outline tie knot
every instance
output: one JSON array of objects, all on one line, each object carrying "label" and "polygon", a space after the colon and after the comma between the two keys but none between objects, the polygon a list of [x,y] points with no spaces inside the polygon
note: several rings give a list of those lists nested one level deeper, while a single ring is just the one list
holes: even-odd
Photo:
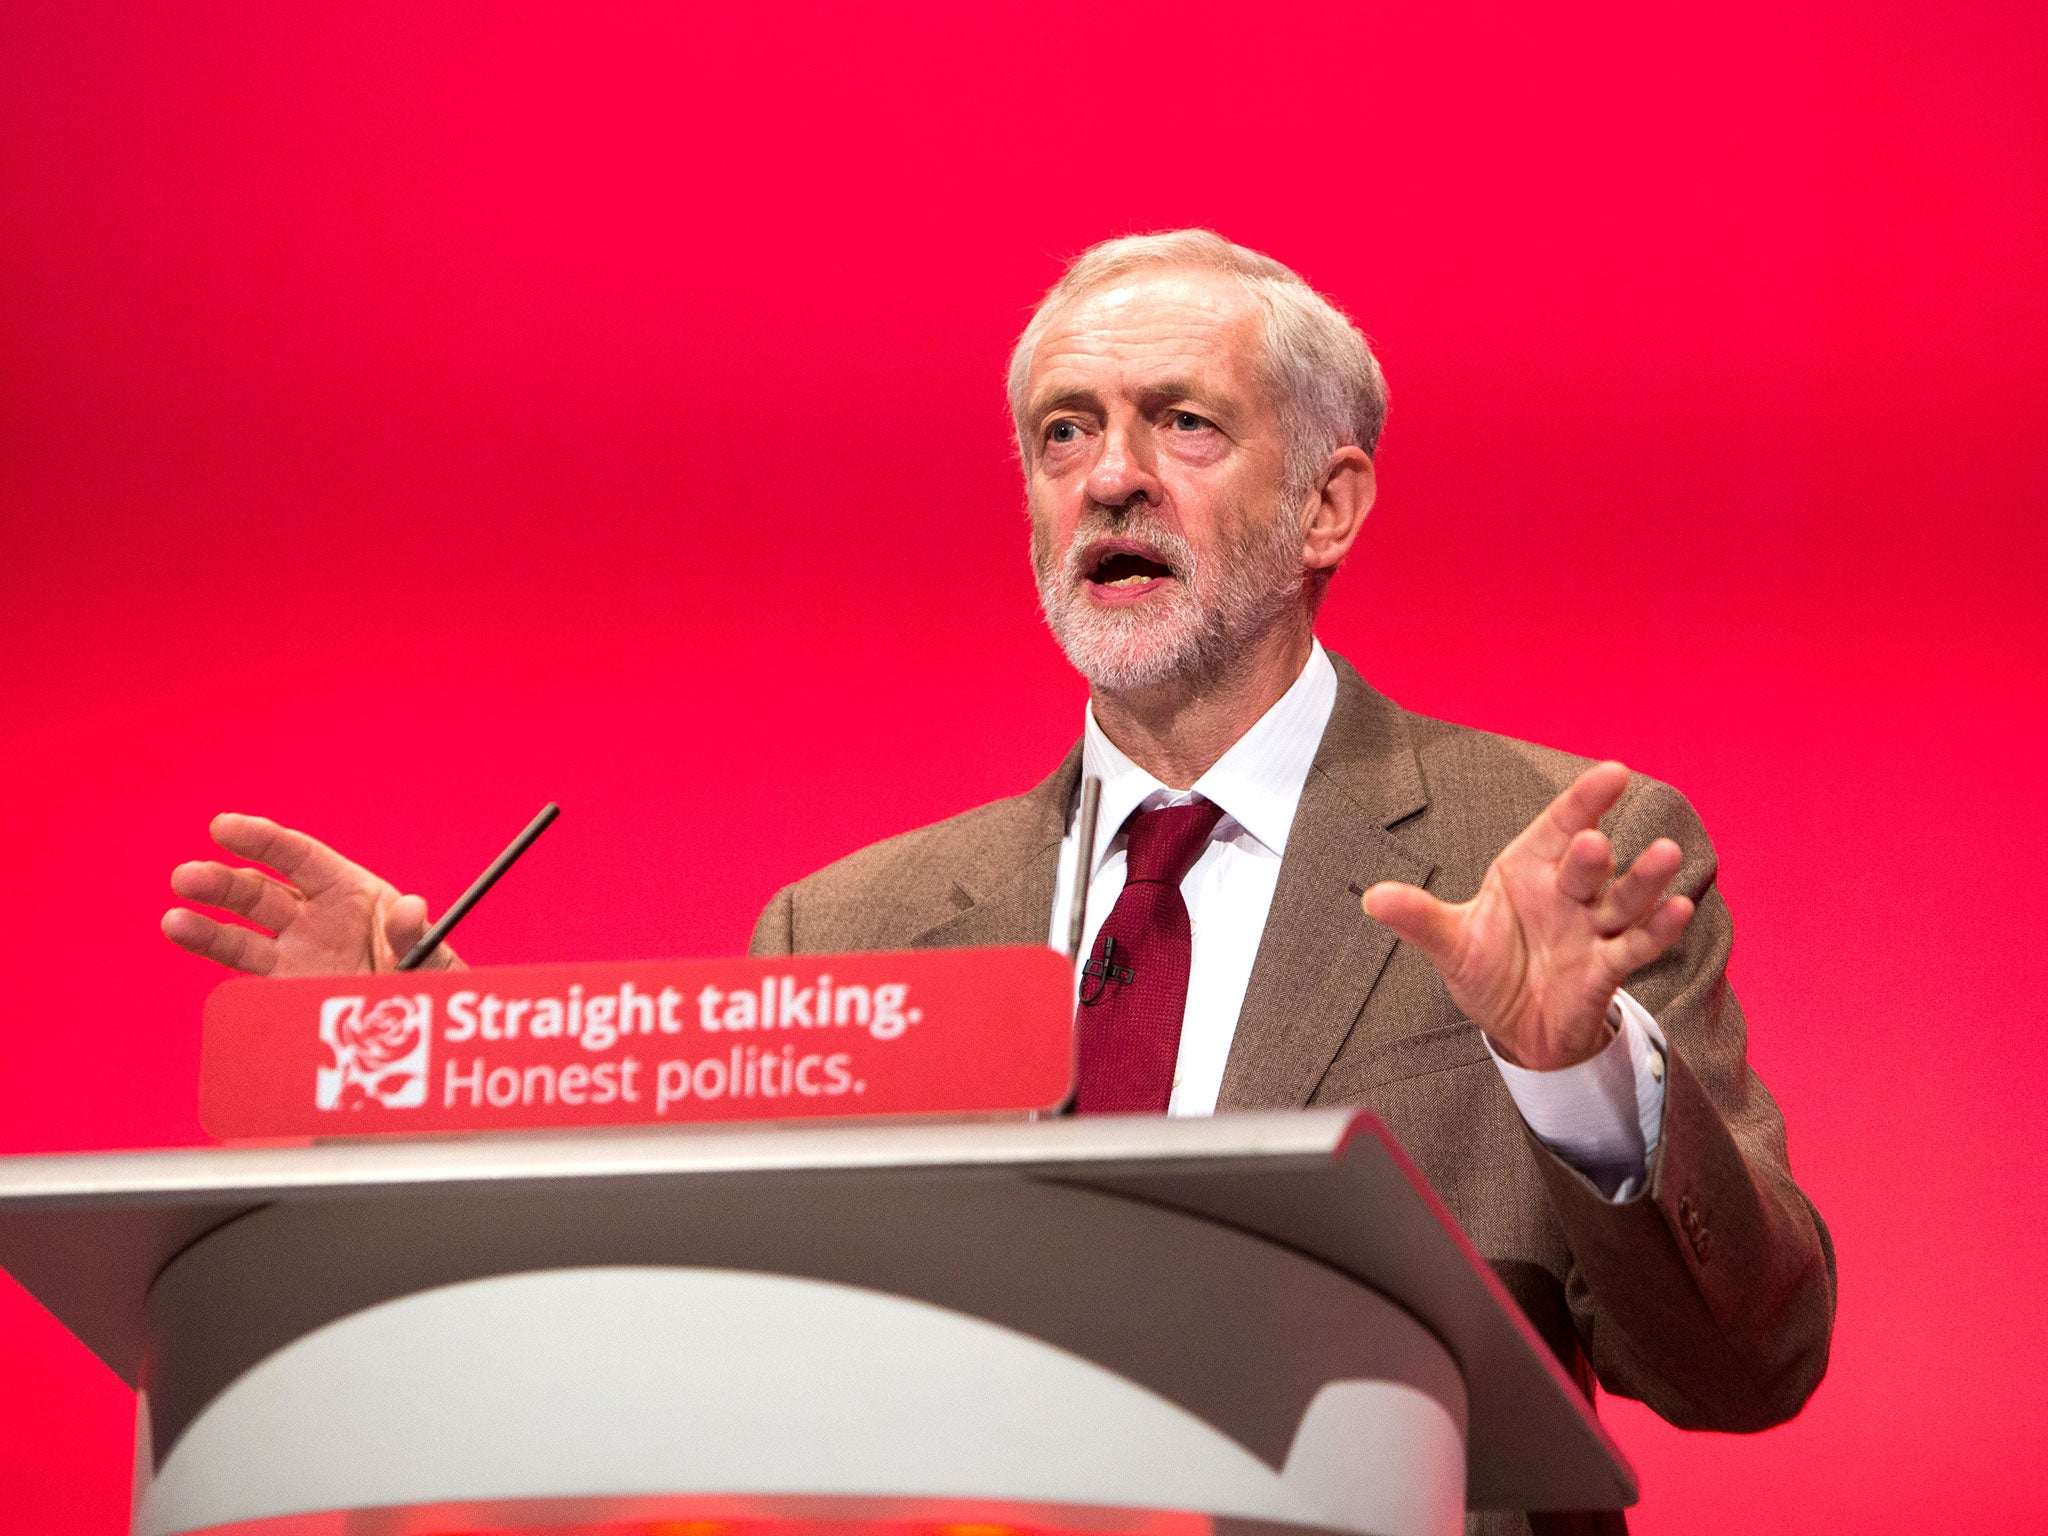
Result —
[{"label": "tie knot", "polygon": [[1127,884],[1154,881],[1177,887],[1197,860],[1223,813],[1220,805],[1200,800],[1188,804],[1137,813],[1124,825],[1127,838]]}]

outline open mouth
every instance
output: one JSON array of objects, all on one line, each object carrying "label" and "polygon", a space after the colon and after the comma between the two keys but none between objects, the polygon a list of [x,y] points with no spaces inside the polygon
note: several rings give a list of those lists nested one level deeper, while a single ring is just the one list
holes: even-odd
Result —
[{"label": "open mouth", "polygon": [[1091,587],[1121,594],[1139,592],[1156,582],[1172,579],[1173,573],[1169,566],[1151,555],[1137,549],[1110,547],[1098,552],[1088,566],[1087,581]]}]

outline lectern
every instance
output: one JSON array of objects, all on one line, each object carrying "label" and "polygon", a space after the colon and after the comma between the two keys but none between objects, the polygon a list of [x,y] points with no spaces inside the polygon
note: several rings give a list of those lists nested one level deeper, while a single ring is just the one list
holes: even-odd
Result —
[{"label": "lectern", "polygon": [[1634,1502],[1633,1475],[1568,1379],[1385,1131],[1368,1114],[1294,1113],[581,1132],[0,1160],[0,1262],[139,1393],[136,1536],[219,1530],[299,1536],[495,1529],[681,1529],[661,1522],[810,1519],[1143,1532],[1286,1526],[1378,1536],[1449,1536],[1471,1508],[1597,1509]]}]

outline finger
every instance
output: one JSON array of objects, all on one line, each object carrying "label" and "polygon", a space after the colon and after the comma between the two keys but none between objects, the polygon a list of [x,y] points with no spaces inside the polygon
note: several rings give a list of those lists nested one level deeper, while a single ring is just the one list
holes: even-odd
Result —
[{"label": "finger", "polygon": [[261,817],[224,813],[211,822],[211,834],[221,847],[242,857],[269,866],[309,898],[316,897],[339,881],[362,873],[357,866],[309,836]]},{"label": "finger", "polygon": [[266,976],[276,966],[278,953],[276,940],[241,927],[221,923],[185,908],[174,908],[164,915],[161,928],[168,938],[191,953],[237,970]]},{"label": "finger", "polygon": [[1682,848],[1671,839],[1659,838],[1641,853],[1628,870],[1607,888],[1594,913],[1595,930],[1604,936],[1613,936],[1639,924],[1657,903],[1677,876],[1683,861]]},{"label": "finger", "polygon": [[1602,956],[1617,984],[1663,955],[1680,936],[1693,915],[1694,903],[1685,896],[1672,896],[1660,903],[1644,922],[1600,943]]},{"label": "finger", "polygon": [[232,911],[274,932],[282,930],[296,917],[301,899],[296,891],[259,870],[229,867],[212,861],[194,861],[180,865],[172,871],[171,888],[180,898]]},{"label": "finger", "polygon": [[1611,844],[1605,835],[1597,830],[1587,830],[1574,835],[1558,865],[1558,887],[1572,901],[1589,903],[1599,896],[1614,874],[1615,861]]},{"label": "finger", "polygon": [[1629,781],[1630,771],[1620,762],[1610,761],[1591,766],[1551,802],[1510,847],[1533,854],[1550,862],[1560,859],[1577,833],[1592,828],[1618,802]]},{"label": "finger", "polygon": [[1459,909],[1443,902],[1418,887],[1398,882],[1380,882],[1368,889],[1360,900],[1367,913],[1394,931],[1398,937],[1416,945],[1434,960],[1449,963],[1455,959],[1462,933],[1462,915]]}]

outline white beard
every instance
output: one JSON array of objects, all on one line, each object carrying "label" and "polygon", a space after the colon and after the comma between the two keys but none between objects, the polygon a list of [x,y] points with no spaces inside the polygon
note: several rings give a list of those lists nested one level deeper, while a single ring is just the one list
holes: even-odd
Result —
[{"label": "white beard", "polygon": [[[1210,561],[1201,561],[1186,540],[1138,510],[1091,511],[1077,527],[1065,558],[1056,565],[1037,516],[1032,518],[1032,556],[1042,611],[1064,654],[1093,687],[1113,694],[1173,681],[1225,676],[1254,639],[1300,598],[1304,582],[1299,533],[1278,507],[1273,517],[1248,529]],[[1132,608],[1104,609],[1092,603],[1085,589],[1084,551],[1092,540],[1104,534],[1141,539],[1175,579],[1163,597]]]}]

